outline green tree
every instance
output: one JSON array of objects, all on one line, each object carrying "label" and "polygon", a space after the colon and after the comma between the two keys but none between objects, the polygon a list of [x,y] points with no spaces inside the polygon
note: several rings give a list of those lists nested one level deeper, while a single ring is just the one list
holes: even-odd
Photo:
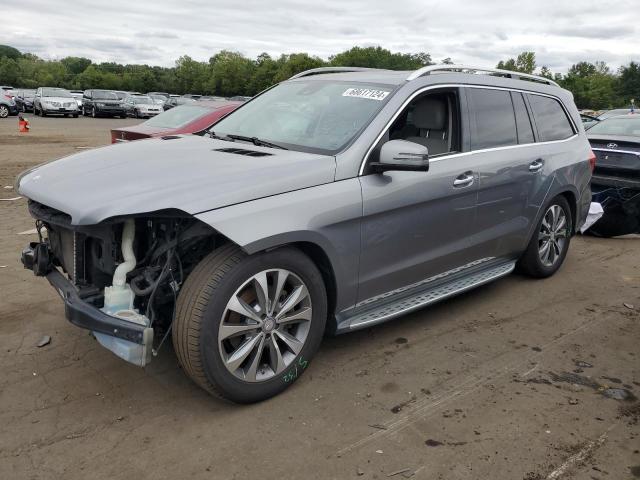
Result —
[{"label": "green tree", "polygon": [[6,45],[0,45],[0,58],[5,57],[9,58],[10,59],[17,60],[22,57],[22,53],[17,49],[13,47]]},{"label": "green tree", "polygon": [[73,75],[77,75],[82,73],[92,62],[90,59],[82,57],[66,57],[61,60],[61,62],[66,68],[69,73]]},{"label": "green tree", "polygon": [[519,54],[516,59],[511,58],[505,61],[501,61],[497,64],[497,68],[500,69],[519,72],[531,74],[534,72],[536,67],[535,52],[526,51]]},{"label": "green tree", "polygon": [[318,57],[309,55],[306,53],[293,53],[295,54],[281,55],[277,61],[278,70],[274,78],[274,82],[280,82],[285,80],[296,74],[306,70],[321,67],[326,65],[324,61]]},{"label": "green tree", "polygon": [[617,88],[618,95],[621,100],[621,105],[628,105],[633,98],[636,106],[640,105],[640,64],[636,62],[631,62],[626,66],[619,67],[619,80]]},{"label": "green tree", "polygon": [[225,96],[244,95],[252,93],[249,88],[251,79],[254,73],[256,67],[255,62],[245,57],[241,53],[224,50],[211,57],[209,61],[211,77],[207,84],[208,90],[220,95]]},{"label": "green tree", "polygon": [[414,54],[393,53],[390,51],[379,46],[375,47],[361,47],[357,46],[329,58],[329,63],[334,66],[346,66],[389,69],[394,70],[411,70],[419,68],[423,66],[432,64],[431,57],[428,53],[421,52]]}]

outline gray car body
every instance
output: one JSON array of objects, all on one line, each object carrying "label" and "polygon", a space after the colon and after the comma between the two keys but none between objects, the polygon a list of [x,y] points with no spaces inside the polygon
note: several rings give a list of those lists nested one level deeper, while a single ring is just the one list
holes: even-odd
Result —
[{"label": "gray car body", "polygon": [[[274,149],[195,136],[121,144],[80,153],[29,171],[19,179],[20,194],[71,215],[73,225],[93,225],[111,217],[147,213],[170,208],[184,211],[206,223],[250,254],[288,244],[307,245],[320,252],[330,265],[337,331],[350,329],[347,319],[359,310],[434,277],[495,261],[517,259],[527,246],[546,201],[561,193],[567,195],[575,212],[574,231],[585,221],[590,201],[589,145],[571,93],[556,86],[495,76],[454,73],[438,73],[407,81],[408,72],[371,71],[326,74],[302,78],[306,81],[338,80],[392,86],[393,92],[388,101],[354,140],[334,157]],[[446,87],[460,88],[461,97],[468,88],[485,87],[549,95],[561,101],[577,133],[564,140],[469,151],[467,115],[462,111],[463,151],[433,158],[429,172],[388,171],[383,174],[368,173],[365,167],[367,155],[396,116],[417,94]],[[267,152],[270,156],[250,157],[216,151],[225,147],[238,147]],[[471,171],[475,180],[469,189],[456,189],[451,184],[458,175]],[[543,169],[532,174],[528,166],[539,159],[544,159]]]}]

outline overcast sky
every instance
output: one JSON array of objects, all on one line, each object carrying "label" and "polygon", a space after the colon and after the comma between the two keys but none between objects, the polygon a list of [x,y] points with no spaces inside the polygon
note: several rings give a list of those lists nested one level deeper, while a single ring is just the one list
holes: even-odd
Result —
[{"label": "overcast sky", "polygon": [[514,0],[468,1],[460,0],[324,0],[10,0],[1,0],[3,16],[0,42],[48,59],[70,56],[84,56],[98,62],[105,61],[171,66],[179,56],[186,54],[198,60],[206,60],[221,49],[232,49],[254,58],[263,51],[275,56],[282,53],[307,52],[324,58],[356,45],[365,46],[378,45],[396,52],[429,52],[436,62],[450,56],[455,63],[491,66],[524,50],[536,51],[538,66],[547,65],[553,72],[565,72],[574,62],[604,60],[615,68],[632,60],[640,61],[639,0],[594,1],[540,0],[521,2]]}]

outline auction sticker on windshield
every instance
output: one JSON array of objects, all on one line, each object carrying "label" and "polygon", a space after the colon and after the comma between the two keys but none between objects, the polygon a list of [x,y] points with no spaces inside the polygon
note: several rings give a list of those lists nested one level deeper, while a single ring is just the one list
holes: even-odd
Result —
[{"label": "auction sticker on windshield", "polygon": [[371,89],[361,88],[349,88],[341,95],[343,96],[361,98],[382,101],[390,92],[388,91]]}]

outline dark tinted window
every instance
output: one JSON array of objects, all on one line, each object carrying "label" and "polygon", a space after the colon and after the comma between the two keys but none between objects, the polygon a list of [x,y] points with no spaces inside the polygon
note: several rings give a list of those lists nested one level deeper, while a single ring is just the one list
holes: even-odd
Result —
[{"label": "dark tinted window", "polygon": [[541,141],[549,141],[565,139],[571,137],[574,133],[573,129],[560,103],[556,100],[552,98],[538,95],[533,95],[529,94],[528,96],[535,120],[538,133]]},{"label": "dark tinted window", "polygon": [[518,144],[534,143],[534,136],[531,123],[522,94],[515,92],[511,92],[514,107],[518,138]]},{"label": "dark tinted window", "polygon": [[467,93],[470,106],[471,128],[471,149],[474,150],[511,145],[517,144],[516,125],[513,107],[509,91],[488,89],[468,88]]}]

